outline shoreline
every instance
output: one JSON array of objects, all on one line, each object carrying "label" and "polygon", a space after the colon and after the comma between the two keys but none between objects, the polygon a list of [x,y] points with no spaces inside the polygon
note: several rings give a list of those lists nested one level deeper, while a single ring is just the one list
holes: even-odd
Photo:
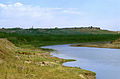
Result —
[{"label": "shoreline", "polygon": [[[111,64],[111,62],[117,65],[117,63],[120,61],[116,59],[120,58],[117,56],[120,56],[119,49],[115,49],[101,48],[97,48],[81,47],[71,47],[68,45],[62,45],[58,46],[51,46],[47,48],[55,48],[53,49],[58,50],[58,52],[54,54],[54,53],[53,51],[53,55],[61,58],[72,58],[78,60],[78,62],[72,62],[64,64],[62,65],[73,67],[82,67],[80,68],[85,69],[93,71],[97,73],[96,78],[100,78],[101,79],[102,77],[106,79],[107,78],[109,78],[109,75],[107,74],[112,74],[111,70],[112,71],[113,70],[117,70],[118,68],[116,66],[111,66],[114,64]],[[85,67],[83,66],[86,66],[82,64],[84,63],[86,64],[89,66]],[[105,66],[107,70],[111,72],[107,72],[105,69],[104,71]],[[91,63],[87,64],[89,59],[91,61],[89,62]],[[119,79],[119,75],[116,75],[116,79],[118,77]],[[83,62],[85,61],[81,59],[85,59],[87,61]],[[112,75],[110,79],[114,78],[112,77]],[[74,53],[75,51],[75,55]],[[81,63],[82,61],[83,63]],[[113,67],[113,69],[111,68]],[[68,51],[65,51],[66,50]],[[78,57],[80,58],[77,58]],[[89,57],[91,58],[88,58]]]},{"label": "shoreline", "polygon": [[105,48],[116,49],[120,49],[120,45],[116,44],[108,43],[102,43],[93,42],[89,43],[85,43],[73,44],[69,46],[76,47],[88,47],[101,48]]},{"label": "shoreline", "polygon": [[[70,66],[65,66],[63,64],[67,62],[74,62],[74,61],[78,61],[74,59],[64,59],[64,58],[59,58],[59,57],[57,57],[58,59],[64,59],[64,60],[67,60],[67,61],[61,63],[62,67],[77,68],[77,69],[80,69],[84,71],[88,71],[89,73],[84,73],[79,75],[81,78],[83,78],[83,79],[96,79],[96,73],[85,69],[81,69],[80,67],[70,67]],[[49,56],[56,57],[56,56],[51,55],[51,53],[54,53],[53,51],[56,51],[56,50],[52,49],[52,52],[51,51],[49,51],[50,53],[49,53]],[[44,48],[44,46],[42,48]],[[47,49],[49,49],[48,47]],[[94,73],[94,75],[93,74]],[[41,47],[40,47],[41,48]],[[45,48],[46,49],[46,48]],[[50,49],[51,50],[51,49]]]}]

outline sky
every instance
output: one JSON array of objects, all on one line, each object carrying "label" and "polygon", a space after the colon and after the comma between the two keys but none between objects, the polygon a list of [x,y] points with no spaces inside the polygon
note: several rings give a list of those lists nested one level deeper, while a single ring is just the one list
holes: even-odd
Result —
[{"label": "sky", "polygon": [[46,28],[59,27],[63,28],[64,27],[76,27],[93,26],[100,27],[104,29],[119,31],[120,31],[120,0],[0,0],[0,28],[4,27],[7,28],[16,27],[27,28],[31,28],[32,26],[35,28]]}]

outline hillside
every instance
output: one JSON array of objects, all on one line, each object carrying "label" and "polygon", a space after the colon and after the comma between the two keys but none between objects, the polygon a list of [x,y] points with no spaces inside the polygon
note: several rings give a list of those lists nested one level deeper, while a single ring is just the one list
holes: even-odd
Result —
[{"label": "hillside", "polygon": [[85,42],[90,42],[107,41],[112,41],[120,37],[120,33],[119,35],[117,32],[105,30],[102,30],[98,28],[88,27],[90,28],[64,28],[60,29],[62,28],[48,29],[26,29],[18,28],[4,29],[0,29],[0,38],[6,38],[17,46],[25,48],[26,47],[30,48],[33,47],[31,48],[49,45],[66,44],[78,43]]},{"label": "hillside", "polygon": [[10,52],[12,52],[17,48],[13,45],[15,44],[13,44],[9,41],[6,39],[0,39],[0,52],[3,53]]},{"label": "hillside", "polygon": [[18,28],[4,29],[0,29],[0,32],[14,33],[27,34],[38,34],[36,35],[43,34],[58,35],[65,35],[63,34],[67,35],[71,35],[84,34],[117,34],[117,32],[105,30],[93,28],[94,27],[91,28],[87,27],[89,28],[84,28],[80,27],[82,28],[62,28],[48,29],[26,29]]},{"label": "hillside", "polygon": [[62,63],[69,61],[75,61],[71,59],[60,59],[55,57],[51,57],[49,52],[42,49],[23,49],[16,47],[10,42],[6,39],[0,39],[0,79],[95,79],[95,73],[85,70],[79,68],[67,67],[62,66]]},{"label": "hillside", "polygon": [[[15,44],[13,44],[6,39],[0,39],[0,56],[1,58],[5,58],[6,55],[11,55],[13,53],[15,52],[16,48],[14,45]],[[11,53],[11,54],[10,54],[10,53]]]}]

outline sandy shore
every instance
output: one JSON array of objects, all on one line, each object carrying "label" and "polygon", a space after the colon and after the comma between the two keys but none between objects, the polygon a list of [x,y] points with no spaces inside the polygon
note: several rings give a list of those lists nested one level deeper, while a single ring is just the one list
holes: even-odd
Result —
[{"label": "sandy shore", "polygon": [[107,48],[120,49],[120,44],[116,43],[104,42],[93,42],[89,43],[82,43],[70,45],[70,46],[79,47],[90,47],[103,48]]}]

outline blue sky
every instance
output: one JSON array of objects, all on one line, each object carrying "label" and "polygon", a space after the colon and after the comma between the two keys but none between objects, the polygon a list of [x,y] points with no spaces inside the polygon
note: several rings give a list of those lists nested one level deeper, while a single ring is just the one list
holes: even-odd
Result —
[{"label": "blue sky", "polygon": [[115,30],[120,30],[120,4],[120,0],[0,0],[0,26],[3,27],[17,27],[19,26],[24,28],[28,28],[32,26],[37,27],[43,28],[48,27],[56,27],[54,26],[62,27],[87,26],[99,26],[104,29]]}]

